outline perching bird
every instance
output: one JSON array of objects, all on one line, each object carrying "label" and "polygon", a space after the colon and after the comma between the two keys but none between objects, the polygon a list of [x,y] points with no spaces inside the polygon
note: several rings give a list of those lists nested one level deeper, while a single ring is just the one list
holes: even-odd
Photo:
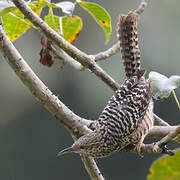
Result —
[{"label": "perching bird", "polygon": [[145,79],[144,75],[146,70],[140,70],[140,51],[138,46],[137,31],[136,18],[135,13],[131,12],[127,15],[121,15],[117,30],[118,31],[121,48],[122,56],[123,57],[126,75],[126,79],[123,85],[120,86],[120,87],[111,98],[101,114],[98,119],[92,126],[96,128],[94,131],[81,137],[70,147],[59,152],[58,155],[61,155],[66,153],[73,152],[78,153],[97,158],[104,157],[116,152],[120,151],[128,145],[131,144],[137,143],[136,146],[138,152],[140,153],[142,143],[149,130],[153,125],[153,110],[152,95],[150,87],[150,81]]}]

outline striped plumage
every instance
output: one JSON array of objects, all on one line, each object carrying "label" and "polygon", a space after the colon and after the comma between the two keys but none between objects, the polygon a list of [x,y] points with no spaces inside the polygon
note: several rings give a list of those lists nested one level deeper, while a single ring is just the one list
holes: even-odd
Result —
[{"label": "striped plumage", "polygon": [[126,79],[124,83],[120,87],[111,98],[101,114],[98,119],[98,120],[93,123],[94,131],[79,138],[71,147],[64,150],[59,153],[59,155],[66,153],[71,152],[79,153],[98,158],[107,156],[113,153],[121,150],[127,146],[127,145],[137,143],[136,147],[138,152],[140,153],[140,149],[144,139],[153,125],[153,109],[152,94],[150,88],[150,84],[149,80],[146,80],[144,76],[145,70],[140,70],[140,51],[138,46],[137,35],[137,31],[136,18],[134,13],[130,12],[127,16],[123,15],[120,17],[120,21],[118,29],[118,31],[121,47],[122,57],[123,57],[126,75]]},{"label": "striped plumage", "polygon": [[147,134],[153,123],[152,121],[150,122],[145,120],[145,116],[149,116],[152,112],[151,93],[150,88],[150,84],[148,80],[146,81],[142,75],[139,79],[138,76],[134,76],[131,78],[126,80],[124,84],[115,93],[109,101],[107,105],[100,116],[97,122],[100,128],[99,128],[102,132],[104,142],[110,151],[109,153],[120,150],[129,144],[137,142],[141,144],[146,134]]},{"label": "striped plumage", "polygon": [[126,77],[132,77],[136,72],[136,71],[140,70],[140,51],[138,43],[137,30],[137,25],[135,13],[131,12],[127,15],[121,15],[117,24],[117,35],[120,42],[121,52],[125,69]]}]

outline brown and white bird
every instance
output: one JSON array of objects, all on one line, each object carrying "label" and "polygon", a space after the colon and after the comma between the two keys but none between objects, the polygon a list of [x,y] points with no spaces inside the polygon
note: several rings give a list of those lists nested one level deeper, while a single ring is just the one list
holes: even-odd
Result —
[{"label": "brown and white bird", "polygon": [[127,15],[121,15],[117,27],[118,36],[120,43],[122,56],[124,63],[126,75],[126,79],[124,83],[120,87],[111,98],[101,114],[98,119],[93,123],[94,131],[81,137],[70,147],[59,152],[58,155],[61,155],[66,153],[73,152],[78,153],[97,158],[104,157],[116,152],[120,151],[128,145],[136,143],[136,147],[138,152],[140,153],[142,143],[145,137],[148,133],[150,129],[153,125],[153,108],[152,95],[150,87],[150,82],[144,78],[145,70],[140,70],[140,51],[138,45],[137,30],[136,17],[135,13],[131,12]]}]

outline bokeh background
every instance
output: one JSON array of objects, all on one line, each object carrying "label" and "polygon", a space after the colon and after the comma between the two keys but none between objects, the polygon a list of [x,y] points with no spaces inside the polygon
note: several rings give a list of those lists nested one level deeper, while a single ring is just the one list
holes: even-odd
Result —
[{"label": "bokeh background", "polygon": [[[59,158],[56,155],[58,151],[71,145],[73,141],[71,137],[62,125],[48,112],[43,107],[31,94],[18,78],[0,54],[0,179],[5,180],[66,180],[77,179],[82,180],[89,179],[78,154],[72,154],[66,155]],[[47,86],[71,109],[77,114],[88,119],[97,119],[109,99],[112,95],[113,91],[89,71],[79,72],[66,65],[62,70],[58,61],[50,68],[44,66],[39,63],[40,41],[40,35],[35,30],[31,29],[19,39],[14,44],[34,71]],[[173,74],[179,75],[180,67],[180,20],[180,0],[161,0],[157,1],[151,1],[138,22],[139,40],[141,50],[142,66],[146,68],[148,72],[152,71],[156,71],[169,76]],[[99,27],[89,14],[79,7],[76,7],[74,14],[78,15],[83,18],[84,27],[78,38],[73,44],[79,48],[89,54],[95,54],[110,47],[117,41],[116,36],[115,27],[119,14],[127,14],[129,10],[133,10],[138,7],[140,0],[125,0],[111,1],[106,0],[102,1],[95,1],[107,9],[112,18],[112,25],[113,29],[111,38],[109,44],[105,46],[105,38],[103,30]],[[98,165],[106,179],[116,180],[120,179],[125,180],[133,179],[144,180],[153,161],[161,155],[146,155],[142,158],[135,154],[121,153],[117,153],[112,156],[97,161]],[[179,111],[172,96],[166,100],[155,102],[155,112],[170,124],[175,124],[179,123]],[[101,67],[113,77],[118,83],[123,83],[124,73],[121,55],[119,53],[105,61],[99,63]],[[180,98],[180,88],[175,91]],[[48,12],[45,9],[44,13]]]}]

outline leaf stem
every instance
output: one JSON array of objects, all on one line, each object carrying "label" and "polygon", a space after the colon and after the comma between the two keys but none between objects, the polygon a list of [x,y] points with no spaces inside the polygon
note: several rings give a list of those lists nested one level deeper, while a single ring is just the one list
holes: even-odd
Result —
[{"label": "leaf stem", "polygon": [[172,90],[172,93],[176,102],[179,109],[180,111],[180,104],[174,90]]}]

